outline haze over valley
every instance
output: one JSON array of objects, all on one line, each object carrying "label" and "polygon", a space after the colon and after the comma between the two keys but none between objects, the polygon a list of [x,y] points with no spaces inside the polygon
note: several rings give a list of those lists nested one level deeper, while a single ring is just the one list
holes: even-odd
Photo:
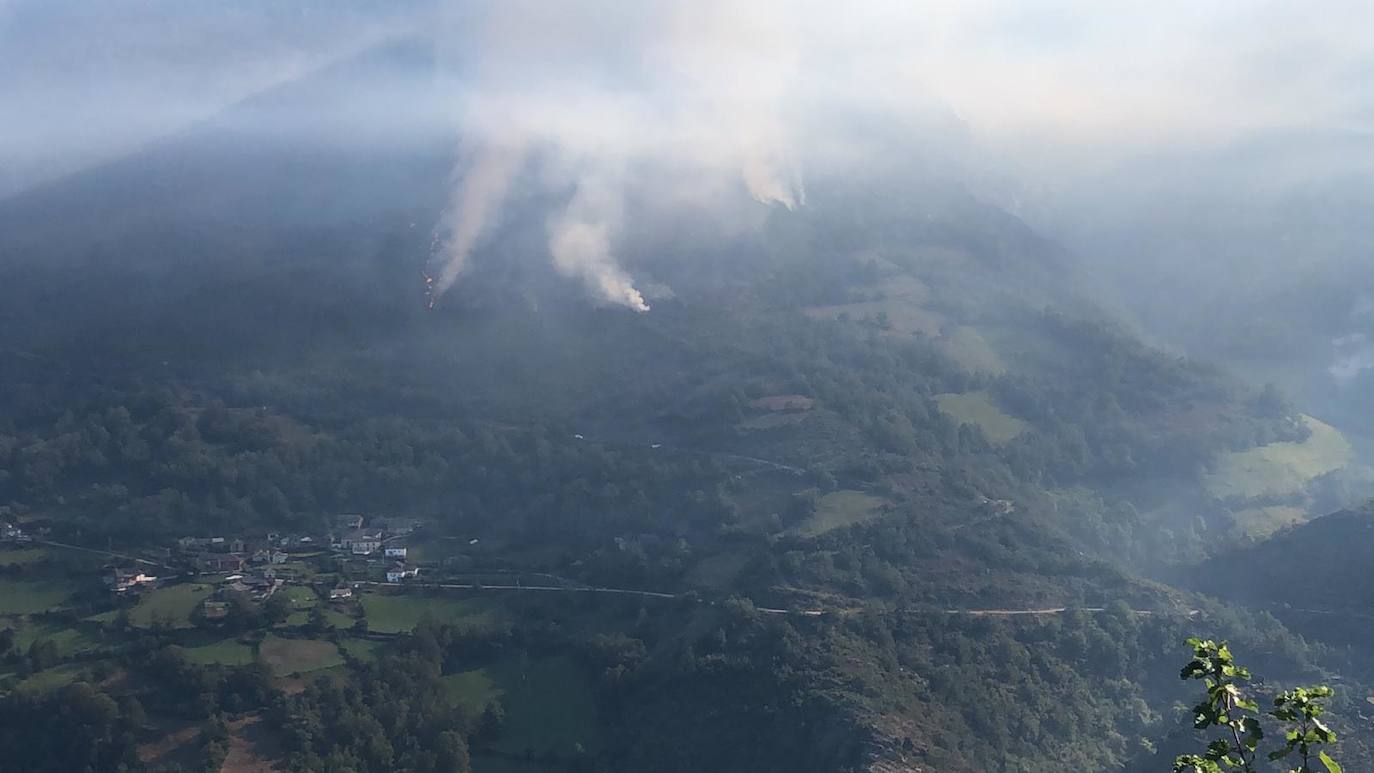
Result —
[{"label": "haze over valley", "polygon": [[[16,0],[0,11],[0,419],[0,753],[20,771],[957,771],[1167,770],[1220,735],[1191,708],[1203,686],[1177,676],[1188,657],[1231,657],[1185,639],[1223,640],[1261,676],[1239,688],[1259,694],[1324,683],[1332,736],[1310,739],[1354,771],[1373,762],[1374,609],[1359,575],[1374,539],[1374,275],[1369,269],[1366,71],[1374,56],[1353,18],[1252,3],[1105,7],[1076,1],[1028,4],[572,2],[40,3]],[[1275,744],[1290,719],[1263,716]]]}]

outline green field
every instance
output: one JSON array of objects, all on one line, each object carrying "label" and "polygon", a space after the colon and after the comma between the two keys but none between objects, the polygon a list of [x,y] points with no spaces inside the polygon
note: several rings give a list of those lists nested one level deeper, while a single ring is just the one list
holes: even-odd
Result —
[{"label": "green field", "polygon": [[577,743],[590,752],[599,748],[599,728],[592,681],[584,670],[567,656],[529,660],[517,657],[503,660],[486,670],[503,692],[501,698],[507,717],[506,731],[496,745],[498,750],[519,755],[528,749],[553,752],[561,756],[571,755]]},{"label": "green field", "polygon": [[152,627],[157,623],[162,623],[171,628],[190,628],[192,624],[190,618],[191,614],[202,601],[210,596],[212,589],[208,584],[187,583],[159,588],[143,595],[136,606],[130,611],[129,618],[132,624],[139,627]]},{"label": "green field", "polygon": [[48,692],[76,681],[81,678],[88,664],[67,664],[37,672],[26,678],[17,686],[17,690],[29,692]]},{"label": "green field", "polygon": [[1306,521],[1308,517],[1307,510],[1301,507],[1281,506],[1250,508],[1234,512],[1233,516],[1239,526],[1247,535],[1258,538],[1266,537],[1288,526]]},{"label": "green field", "polygon": [[1280,497],[1301,494],[1312,479],[1344,467],[1353,459],[1353,446],[1334,428],[1309,416],[1302,417],[1312,434],[1302,443],[1279,442],[1244,451],[1224,454],[1219,457],[1212,471],[1204,475],[1204,486],[1213,497],[1223,500],[1240,500],[1267,497]]},{"label": "green field", "polygon": [[316,605],[319,600],[315,592],[309,587],[298,585],[292,585],[280,589],[278,592],[292,601],[294,608],[298,609],[307,609]]},{"label": "green field", "polygon": [[888,278],[872,289],[882,295],[881,299],[842,304],[808,307],[802,311],[813,319],[839,319],[843,317],[855,321],[874,321],[885,316],[888,325],[887,332],[903,335],[923,334],[931,336],[938,336],[945,323],[945,317],[925,307],[930,297],[929,289],[919,280],[910,276],[901,275]]},{"label": "green field", "polygon": [[[326,625],[333,628],[349,629],[355,624],[356,620],[348,615],[328,608],[323,612]],[[311,612],[307,610],[300,610],[289,614],[283,625],[287,627],[302,627],[309,623]]]},{"label": "green field", "polygon": [[1006,372],[1006,366],[1001,358],[977,330],[966,326],[959,326],[937,342],[942,352],[949,356],[967,371],[1000,375]]},{"label": "green field", "polygon": [[309,639],[288,639],[269,634],[259,645],[260,658],[279,676],[308,672],[343,665],[343,659],[337,647],[332,642]]},{"label": "green field", "polygon": [[979,427],[989,442],[996,444],[1004,444],[1017,437],[1027,430],[1028,426],[1025,422],[1005,413],[995,405],[988,393],[981,391],[961,394],[949,393],[934,397],[941,411],[959,424],[970,424]]},{"label": "green field", "polygon": [[885,500],[859,491],[849,490],[842,490],[826,494],[818,501],[815,512],[802,523],[793,529],[794,533],[810,537],[819,535],[835,529],[849,526],[871,520],[881,515]]},{"label": "green field", "polygon": [[71,584],[57,581],[28,581],[5,579],[0,579],[0,615],[34,614],[63,605],[75,590]]},{"label": "green field", "polygon": [[460,706],[471,716],[478,716],[489,703],[500,698],[504,692],[496,683],[486,669],[475,669],[444,676],[443,681],[454,703]]},{"label": "green field", "polygon": [[211,644],[186,648],[184,652],[188,661],[203,665],[225,665],[229,666],[246,665],[253,662],[254,658],[253,650],[250,646],[235,639],[227,639]]},{"label": "green field", "polygon": [[375,659],[378,651],[384,646],[384,642],[365,639],[348,638],[341,641],[339,645],[340,649],[347,654],[360,660],[367,661]]},{"label": "green field", "polygon": [[48,554],[47,550],[42,548],[0,549],[0,566],[15,566],[33,563],[46,558]]},{"label": "green field", "polygon": [[398,595],[379,593],[366,593],[360,599],[370,630],[385,633],[410,632],[427,614],[437,622],[458,623],[464,626],[483,627],[492,624],[497,618],[497,614],[490,605],[478,600],[438,596],[408,595]]},{"label": "green field", "polygon": [[455,701],[470,712],[478,713],[492,700],[499,699],[506,712],[506,730],[495,746],[496,751],[521,756],[529,749],[537,755],[549,752],[565,757],[573,754],[577,745],[594,752],[599,744],[599,727],[593,694],[594,686],[588,674],[571,658],[559,656],[547,658],[509,657],[483,668],[450,675],[443,678]]},{"label": "green field", "polygon": [[77,629],[45,622],[16,623],[8,624],[0,622],[0,628],[11,628],[15,630],[14,647],[20,651],[25,651],[37,641],[53,641],[56,645],[60,656],[66,656],[88,652],[99,646],[99,642]]}]

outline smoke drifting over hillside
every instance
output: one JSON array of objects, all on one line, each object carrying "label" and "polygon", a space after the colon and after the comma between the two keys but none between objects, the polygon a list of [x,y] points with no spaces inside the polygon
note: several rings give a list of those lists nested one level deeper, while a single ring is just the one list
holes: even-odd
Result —
[{"label": "smoke drifting over hillside", "polygon": [[[182,129],[253,93],[399,36],[434,43],[443,75],[417,71],[415,89],[360,90],[352,132],[382,136],[396,104],[426,97],[444,102],[432,119],[460,145],[451,210],[437,229],[443,241],[439,291],[458,280],[500,223],[505,200],[527,186],[563,203],[545,222],[551,263],[603,302],[641,308],[618,239],[628,207],[647,195],[706,201],[734,212],[754,201],[790,208],[803,206],[819,170],[839,170],[852,179],[912,152],[949,162],[981,192],[1027,217],[1066,233],[1125,222],[1150,223],[1128,182],[1164,175],[1181,182],[1159,188],[1166,203],[1242,169],[1272,188],[1292,180],[1295,166],[1308,176],[1369,175],[1374,157],[1365,139],[1374,105],[1368,77],[1374,54],[1365,34],[1374,12],[1366,3],[1336,2],[1321,8],[1254,2],[1105,4],[1083,1],[916,3],[893,0],[615,1],[437,0],[247,3],[147,1],[9,0],[0,9],[0,195],[120,154]],[[1149,254],[1114,255],[1110,238],[1074,242],[1119,263],[1150,264]],[[1360,140],[1355,152],[1309,164],[1333,134]],[[1228,155],[1230,147],[1258,137],[1272,138],[1260,162]],[[1185,175],[1210,164],[1217,172],[1209,180]],[[1256,252],[1252,264],[1288,262]]]},{"label": "smoke drifting over hillside", "polygon": [[444,293],[463,272],[496,218],[515,178],[527,165],[539,168],[530,180],[566,192],[564,207],[547,219],[548,247],[555,269],[582,282],[596,300],[647,312],[648,306],[615,256],[628,190],[648,191],[673,185],[675,179],[659,179],[665,158],[697,180],[703,173],[731,178],[759,202],[793,208],[804,202],[804,190],[784,112],[797,80],[800,42],[776,9],[761,5],[744,12],[724,1],[647,3],[628,13],[620,3],[555,4],[518,0],[480,7],[452,5],[440,36],[441,50],[454,52],[445,62],[454,69],[460,138],[468,156],[455,174],[455,192],[445,227],[436,293]]}]

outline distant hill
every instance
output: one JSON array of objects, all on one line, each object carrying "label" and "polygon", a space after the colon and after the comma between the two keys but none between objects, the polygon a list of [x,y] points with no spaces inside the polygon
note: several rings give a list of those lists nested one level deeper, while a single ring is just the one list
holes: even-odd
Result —
[{"label": "distant hill", "polygon": [[1278,532],[1268,539],[1248,547],[1216,557],[1196,571],[1194,582],[1198,588],[1218,597],[1271,607],[1287,607],[1350,612],[1374,616],[1374,589],[1368,581],[1370,566],[1374,565],[1374,502],[1360,508],[1337,512]]},{"label": "distant hill", "polygon": [[[601,437],[739,454],[849,477],[854,484],[914,486],[909,476],[891,471],[892,455],[920,455],[929,469],[951,467],[950,448],[976,448],[1030,493],[1084,485],[1131,501],[1143,517],[1134,524],[1082,526],[1077,508],[1063,518],[1097,549],[1124,554],[1137,536],[1185,542],[1198,510],[1218,529],[1252,502],[1210,494],[1201,476],[1217,455],[1307,439],[1295,410],[1216,369],[1153,350],[1096,307],[1061,248],[1006,212],[975,197],[958,182],[897,154],[886,168],[854,179],[818,175],[808,180],[809,204],[793,212],[743,200],[756,227],[714,230],[694,212],[661,211],[634,194],[620,251],[629,270],[649,285],[669,288],[647,316],[591,308],[579,286],[548,269],[543,233],[553,193],[520,193],[458,287],[431,313],[423,307],[420,273],[429,258],[430,235],[447,202],[456,143],[439,116],[438,96],[414,88],[435,65],[423,44],[391,44],[246,101],[216,118],[130,157],[0,202],[0,377],[13,386],[2,397],[18,417],[61,401],[74,373],[97,370],[104,377],[200,384],[223,396],[227,384],[253,380],[252,400],[294,415],[343,418],[381,410],[524,421],[537,416],[592,430]],[[790,416],[765,418],[749,403],[774,394],[800,394],[816,407]],[[386,119],[361,118],[353,106],[359,96],[392,95]],[[1295,481],[1283,505],[1302,508],[1306,479]]]},{"label": "distant hill", "polygon": [[[1138,580],[1130,570],[1207,552],[1254,503],[1209,479],[1225,459],[1304,455],[1313,434],[1294,406],[1215,367],[1151,348],[1095,305],[1062,249],[1017,218],[901,157],[872,176],[808,178],[808,204],[793,211],[740,198],[742,227],[720,228],[693,211],[655,210],[648,195],[630,195],[621,257],[638,282],[658,288],[645,315],[592,305],[579,285],[548,268],[545,224],[559,191],[520,191],[456,288],[434,310],[425,307],[421,274],[448,194],[456,141],[444,132],[349,133],[351,88],[403,80],[429,66],[424,49],[394,45],[260,96],[183,135],[0,204],[0,511],[79,543],[149,546],[189,533],[320,529],[331,514],[362,511],[423,520],[438,534],[471,537],[503,560],[599,586],[692,592],[661,637],[635,624],[661,674],[633,685],[622,711],[625,769],[729,769],[714,739],[728,730],[764,759],[780,759],[759,736],[808,759],[814,748],[759,728],[815,728],[849,755],[850,721],[864,726],[885,758],[947,770],[1105,770],[1135,752],[1099,743],[1109,729],[1144,738],[1176,695],[1173,644],[1194,624],[1175,590]],[[1280,505],[1301,508],[1311,476],[1332,470],[1324,455],[1293,474]],[[394,125],[439,126],[419,96],[388,118]],[[1008,626],[980,615],[950,618],[950,609],[1010,611],[1030,618]],[[680,767],[662,765],[661,733],[681,752]],[[1069,606],[1105,610],[1042,626]],[[834,612],[773,620],[779,607]],[[773,699],[817,721],[775,713]]]}]

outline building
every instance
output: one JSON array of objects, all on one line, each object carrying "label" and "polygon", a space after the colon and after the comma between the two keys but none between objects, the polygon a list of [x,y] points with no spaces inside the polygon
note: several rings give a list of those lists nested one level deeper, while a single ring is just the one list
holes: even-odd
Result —
[{"label": "building", "polygon": [[231,571],[235,572],[243,570],[245,563],[243,556],[231,554],[208,554],[200,557],[198,561],[202,571]]},{"label": "building", "polygon": [[274,549],[263,548],[254,552],[251,559],[253,563],[278,565],[286,563],[289,557],[287,554],[282,551]]},{"label": "building", "polygon": [[418,567],[409,567],[402,563],[398,563],[393,567],[387,570],[386,574],[387,582],[392,583],[398,583],[410,578],[417,578],[419,573]]},{"label": "building", "polygon": [[218,601],[207,599],[202,603],[202,610],[204,618],[208,620],[217,620],[225,618],[228,614],[229,610],[229,603],[224,601]]},{"label": "building", "polygon": [[385,531],[391,535],[404,535],[409,534],[415,531],[423,525],[423,521],[415,518],[393,517],[384,520],[382,524]]},{"label": "building", "polygon": [[329,598],[331,601],[351,599],[353,596],[353,589],[349,586],[345,585],[341,585],[329,590]]},{"label": "building", "polygon": [[210,542],[209,538],[185,536],[177,540],[178,547],[183,551],[191,551],[204,548],[209,546]]},{"label": "building", "polygon": [[123,570],[115,569],[110,576],[106,578],[106,583],[115,593],[123,593],[144,586],[155,584],[158,577],[148,575],[143,572],[130,572]]},{"label": "building", "polygon": [[364,516],[360,514],[343,514],[335,517],[334,522],[335,528],[342,530],[354,530],[361,529],[364,521]]},{"label": "building", "polygon": [[350,551],[355,555],[368,555],[380,549],[382,544],[382,534],[380,530],[370,529],[355,529],[345,534],[339,541],[339,548]]},{"label": "building", "polygon": [[272,596],[285,583],[281,579],[268,575],[249,575],[232,579],[226,578],[226,583],[221,586],[221,594],[240,594],[245,595],[255,601],[263,601]]},{"label": "building", "polygon": [[386,546],[384,549],[384,556],[388,558],[395,558],[404,559],[407,557],[408,549],[404,546]]}]

